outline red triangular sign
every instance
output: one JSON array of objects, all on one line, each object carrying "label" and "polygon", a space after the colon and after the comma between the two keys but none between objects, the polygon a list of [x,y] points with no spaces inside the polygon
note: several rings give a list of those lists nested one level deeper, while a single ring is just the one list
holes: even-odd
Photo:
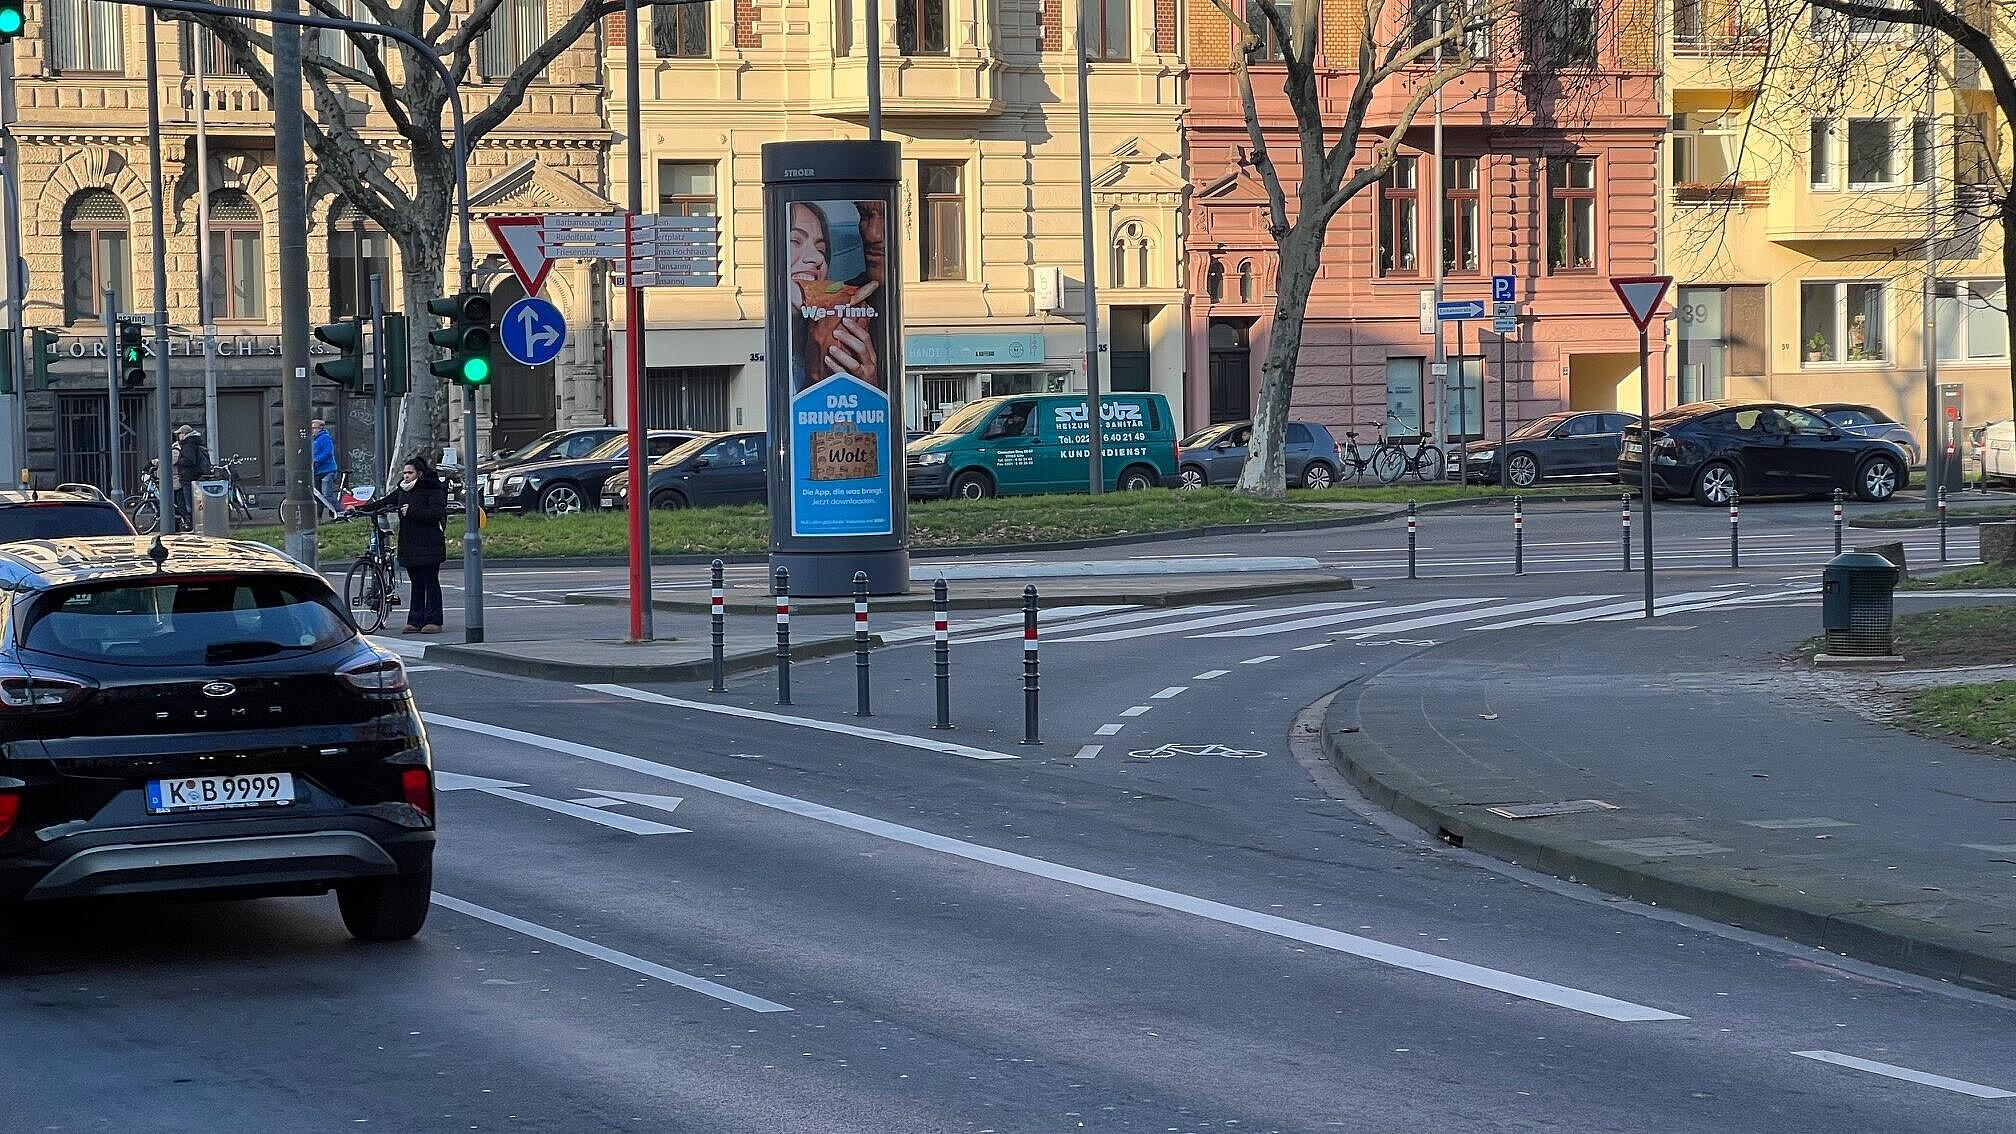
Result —
[{"label": "red triangular sign", "polygon": [[1611,283],[1637,327],[1642,330],[1647,328],[1658,306],[1673,282],[1670,276],[1613,277]]},{"label": "red triangular sign", "polygon": [[552,266],[552,260],[547,257],[543,248],[543,216],[503,216],[488,218],[486,222],[504,255],[528,296],[536,296]]}]

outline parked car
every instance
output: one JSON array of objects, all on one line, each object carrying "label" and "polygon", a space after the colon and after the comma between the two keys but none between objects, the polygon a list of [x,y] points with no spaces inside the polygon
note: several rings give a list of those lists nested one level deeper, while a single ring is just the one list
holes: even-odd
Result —
[{"label": "parked car", "polygon": [[1451,475],[1462,475],[1471,483],[1499,484],[1503,461],[1506,481],[1514,487],[1527,488],[1547,479],[1600,476],[1614,478],[1618,470],[1617,460],[1624,428],[1638,420],[1636,415],[1605,411],[1567,412],[1547,415],[1525,425],[1502,441],[1474,440],[1464,447],[1464,469],[1451,468]]},{"label": "parked car", "polygon": [[[1252,427],[1250,420],[1211,425],[1178,442],[1177,460],[1181,488],[1235,485],[1248,458]],[[1290,487],[1326,488],[1336,483],[1341,466],[1338,445],[1326,426],[1314,422],[1292,421],[1287,424],[1285,438],[1286,482]]]},{"label": "parked car", "polygon": [[[908,491],[912,497],[956,497],[974,499],[1003,495],[1087,491],[1090,444],[1086,398],[1079,394],[1002,395],[970,402],[950,415],[934,432],[906,447]],[[1173,417],[1162,394],[1105,394],[1100,400],[1102,470],[1107,488],[1128,491],[1178,484]]]},{"label": "parked car", "polygon": [[[544,461],[584,457],[611,439],[626,434],[625,428],[614,426],[594,426],[551,431],[515,450],[500,450],[478,466],[479,476],[508,468]],[[492,490],[486,485],[482,489],[487,492]]]},{"label": "parked car", "polygon": [[[666,454],[650,465],[648,502],[651,508],[665,510],[718,505],[767,502],[767,437],[762,431],[739,431],[700,435]],[[603,486],[602,503],[603,508],[628,508],[629,470],[615,472]]]},{"label": "parked car", "polygon": [[1649,446],[1655,496],[1692,495],[1703,504],[1724,505],[1735,495],[1753,496],[1823,494],[1839,488],[1871,501],[1886,500],[1907,483],[1908,467],[1905,451],[1890,441],[1847,434],[1806,409],[1780,403],[1727,401],[1683,405],[1652,418],[1649,438],[1635,423],[1626,428],[1617,467],[1625,484],[1638,484],[1641,476],[1641,455]]},{"label": "parked car", "polygon": [[[493,490],[486,490],[484,505],[492,511],[529,513],[535,511],[549,516],[568,515],[596,507],[607,478],[627,465],[628,435],[618,434],[582,458],[542,461],[492,474]],[[647,433],[646,458],[654,460],[700,434],[690,431],[658,430]]]},{"label": "parked car", "polygon": [[1910,467],[1922,466],[1921,444],[1910,429],[1876,408],[1861,404],[1839,403],[1820,403],[1808,407],[1844,433],[1890,441],[1905,451]]},{"label": "parked car", "polygon": [[0,703],[7,717],[7,744],[0,747],[0,905],[116,895],[251,896],[334,892],[351,934],[372,941],[410,937],[420,929],[429,909],[436,805],[429,747],[399,658],[362,638],[323,578],[271,548],[246,542],[173,535],[162,542],[127,536],[9,544],[0,548],[0,583],[10,598],[0,609]]},{"label": "parked car", "polygon": [[28,540],[61,539],[90,536],[129,536],[137,534],[127,514],[95,489],[88,486],[64,486],[55,490],[0,490],[0,543]]}]

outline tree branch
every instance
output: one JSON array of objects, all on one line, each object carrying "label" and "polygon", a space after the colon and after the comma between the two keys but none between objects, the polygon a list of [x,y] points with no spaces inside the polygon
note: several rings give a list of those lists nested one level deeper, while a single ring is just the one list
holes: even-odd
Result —
[{"label": "tree branch", "polygon": [[1241,39],[1232,61],[1232,69],[1238,86],[1254,167],[1259,174],[1268,202],[1270,230],[1278,241],[1290,228],[1285,192],[1261,127],[1250,69],[1251,56],[1259,50],[1260,42],[1248,23],[1234,12],[1229,0],[1210,0],[1240,34]]}]

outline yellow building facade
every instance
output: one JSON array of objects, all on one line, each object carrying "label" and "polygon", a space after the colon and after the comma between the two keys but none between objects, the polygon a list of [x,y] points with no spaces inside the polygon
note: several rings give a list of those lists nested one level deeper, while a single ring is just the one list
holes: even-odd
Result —
[{"label": "yellow building facade", "polygon": [[[902,147],[903,177],[892,227],[903,286],[906,421],[925,427],[965,401],[992,394],[1084,389],[1079,107],[1075,74],[1078,4],[1053,0],[882,0],[880,27],[868,27],[860,0],[794,0],[759,6],[743,3],[651,8],[640,31],[643,198],[646,211],[720,217],[723,257],[718,287],[653,289],[646,306],[644,413],[652,426],[720,429],[762,426],[765,400],[761,146],[767,141],[866,138],[869,35],[881,39],[883,135]],[[1181,154],[1182,74],[1175,0],[1107,0],[1088,13],[1091,155],[1103,387],[1158,391],[1179,402],[1183,383],[1183,288],[1178,273],[1184,179]],[[621,134],[628,107],[620,28],[606,57],[609,121]],[[610,155],[613,200],[628,200],[627,139],[620,137]],[[615,374],[625,374],[624,335],[614,335]]]},{"label": "yellow building facade", "polygon": [[2000,231],[1984,207],[2000,167],[1999,124],[1975,68],[1945,43],[1932,55],[1904,28],[1814,23],[1811,10],[1757,0],[1670,0],[1665,85],[1670,103],[1664,261],[1676,281],[1667,370],[1679,400],[1767,397],[1800,404],[1843,402],[1872,405],[1926,437],[1927,294],[1934,318],[1931,355],[1938,383],[1961,386],[1966,423],[2010,417],[2010,361]]}]

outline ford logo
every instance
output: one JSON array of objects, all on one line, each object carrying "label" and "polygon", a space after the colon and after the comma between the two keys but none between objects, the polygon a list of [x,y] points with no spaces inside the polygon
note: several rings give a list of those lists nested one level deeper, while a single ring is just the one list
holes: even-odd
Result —
[{"label": "ford logo", "polygon": [[202,693],[206,696],[214,698],[223,698],[233,696],[237,691],[236,686],[229,682],[215,681],[202,686]]}]

